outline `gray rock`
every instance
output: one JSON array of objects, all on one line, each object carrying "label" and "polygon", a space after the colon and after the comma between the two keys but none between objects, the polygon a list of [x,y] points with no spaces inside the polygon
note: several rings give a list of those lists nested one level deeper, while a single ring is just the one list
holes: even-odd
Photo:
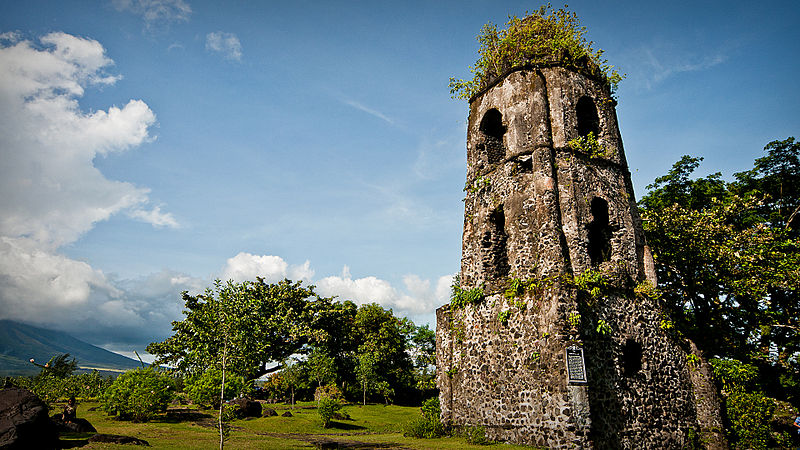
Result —
[{"label": "gray rock", "polygon": [[0,390],[0,449],[49,449],[58,448],[58,437],[56,428],[51,422],[47,413],[47,406],[34,394],[26,389],[14,388]]}]

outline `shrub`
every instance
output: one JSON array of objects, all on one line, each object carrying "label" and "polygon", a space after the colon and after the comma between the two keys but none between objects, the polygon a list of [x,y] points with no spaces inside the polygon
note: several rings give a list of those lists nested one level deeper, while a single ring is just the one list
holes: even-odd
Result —
[{"label": "shrub", "polygon": [[475,445],[486,445],[490,443],[486,436],[485,432],[485,428],[482,426],[468,426],[464,428],[463,433],[468,443]]},{"label": "shrub", "polygon": [[750,393],[744,392],[738,392],[728,396],[726,402],[728,418],[731,422],[731,426],[736,438],[738,447],[757,450],[768,448],[768,444],[771,434],[770,422],[775,409],[775,404],[773,400],[757,392]]},{"label": "shrub", "polygon": [[329,428],[331,420],[336,412],[340,410],[343,406],[341,402],[337,399],[328,397],[323,397],[319,399],[318,408],[317,410],[319,415],[323,421],[323,428]]},{"label": "shrub", "polygon": [[327,385],[321,386],[315,390],[314,399],[319,402],[322,398],[328,398],[336,400],[340,402],[340,403],[344,403],[345,399],[340,389],[336,385],[331,384]]},{"label": "shrub", "polygon": [[[203,373],[193,376],[187,381],[185,390],[188,396],[195,404],[212,407],[217,410],[220,405],[220,390],[222,383],[222,372],[214,368],[209,368]],[[225,382],[225,400],[229,400],[236,397],[243,389],[244,385],[244,380],[239,376],[230,373],[226,373]]]},{"label": "shrub", "polygon": [[418,438],[423,438],[427,439],[440,437],[445,435],[445,429],[440,419],[440,406],[438,396],[424,401],[422,405],[422,416],[406,424],[404,428],[404,436]]},{"label": "shrub", "polygon": [[505,29],[498,31],[497,26],[491,23],[487,24],[482,28],[478,39],[480,43],[479,58],[470,69],[473,74],[473,80],[458,80],[451,78],[450,83],[451,93],[455,97],[468,99],[509,69],[525,65],[538,65],[556,62],[568,67],[583,70],[600,79],[611,92],[615,90],[622,77],[602,56],[603,50],[593,48],[593,43],[585,39],[586,30],[581,25],[576,15],[564,9],[553,10],[549,4],[521,19],[515,16],[510,17]]},{"label": "shrub", "polygon": [[103,398],[103,406],[105,411],[122,419],[137,422],[146,422],[157,413],[165,411],[174,394],[174,381],[166,375],[149,367],[129,371],[119,376],[107,390]]}]

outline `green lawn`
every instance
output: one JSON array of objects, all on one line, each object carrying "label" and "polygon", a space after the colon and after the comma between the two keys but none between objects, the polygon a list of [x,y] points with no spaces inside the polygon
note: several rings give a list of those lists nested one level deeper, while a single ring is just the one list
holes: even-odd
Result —
[{"label": "green lawn", "polygon": [[[293,409],[287,405],[263,405],[275,409],[279,416],[233,421],[231,435],[224,447],[234,449],[299,449],[316,448],[315,442],[336,441],[344,446],[356,448],[465,449],[479,449],[488,447],[468,444],[463,438],[419,439],[404,437],[402,433],[403,425],[421,414],[418,407],[371,405],[348,405],[343,409],[353,420],[334,420],[330,429],[324,429],[312,402],[301,402]],[[116,420],[98,409],[94,411],[87,410],[100,405],[95,402],[85,402],[78,405],[78,416],[89,420],[100,433],[132,436],[148,441],[153,448],[177,449],[218,448],[218,435],[215,427],[217,415],[213,410],[191,410],[192,416],[169,414],[163,415],[148,423],[134,423]],[[121,448],[111,444],[89,444],[83,449]],[[280,417],[287,410],[292,412],[293,417]],[[522,447],[503,445],[504,449]],[[53,411],[59,411],[61,407],[55,406]]]}]

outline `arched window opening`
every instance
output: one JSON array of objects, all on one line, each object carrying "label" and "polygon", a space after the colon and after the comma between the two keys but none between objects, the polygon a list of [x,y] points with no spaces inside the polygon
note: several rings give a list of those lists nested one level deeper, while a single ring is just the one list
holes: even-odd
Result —
[{"label": "arched window opening", "polygon": [[591,132],[596,138],[599,134],[599,119],[597,109],[593,100],[587,96],[583,96],[578,101],[576,106],[577,126],[579,136],[585,137]]},{"label": "arched window opening", "polygon": [[607,201],[599,197],[594,197],[591,202],[591,211],[593,219],[588,225],[588,251],[592,266],[596,266],[603,262],[610,260],[611,254],[611,246],[610,241],[611,233],[609,219],[608,205]]},{"label": "arched window opening", "polygon": [[484,233],[481,240],[483,269],[488,279],[504,279],[508,276],[510,268],[509,269],[507,246],[507,235],[505,231],[505,219],[502,204],[499,207],[490,213],[487,230]]},{"label": "arched window opening", "polygon": [[479,128],[482,133],[484,138],[483,142],[483,146],[487,153],[488,161],[491,165],[501,161],[505,156],[505,149],[503,146],[503,137],[506,131],[506,127],[502,123],[502,115],[498,110],[493,108],[487,111],[481,121]]},{"label": "arched window opening", "polygon": [[641,344],[631,339],[627,339],[622,349],[621,364],[624,375],[629,377],[639,372],[642,368],[643,349]]}]

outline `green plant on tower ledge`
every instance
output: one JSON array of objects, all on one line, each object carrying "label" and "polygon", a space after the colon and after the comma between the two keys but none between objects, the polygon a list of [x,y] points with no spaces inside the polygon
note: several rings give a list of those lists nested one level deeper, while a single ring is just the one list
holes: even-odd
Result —
[{"label": "green plant on tower ledge", "polygon": [[586,28],[581,25],[576,14],[563,8],[554,10],[549,3],[522,18],[511,15],[504,30],[499,30],[495,24],[489,23],[483,26],[477,39],[480,43],[479,58],[470,69],[474,77],[470,80],[451,78],[449,85],[451,94],[454,98],[469,99],[487,87],[494,81],[516,67],[558,65],[579,71],[600,80],[608,89],[612,95],[624,75],[619,74],[603,57],[603,50],[593,48],[593,43],[585,38]]}]

